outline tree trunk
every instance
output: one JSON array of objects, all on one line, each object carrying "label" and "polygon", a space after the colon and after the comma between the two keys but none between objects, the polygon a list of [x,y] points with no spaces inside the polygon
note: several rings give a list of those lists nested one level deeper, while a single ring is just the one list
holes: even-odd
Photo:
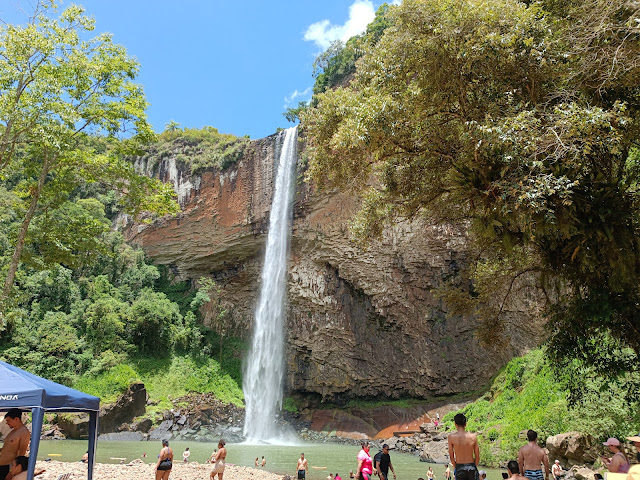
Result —
[{"label": "tree trunk", "polygon": [[5,282],[0,300],[5,300],[11,293],[24,244],[30,223],[35,213],[39,198],[45,185],[50,166],[49,161],[45,158],[36,189],[32,192],[32,196],[29,208],[21,226]]}]

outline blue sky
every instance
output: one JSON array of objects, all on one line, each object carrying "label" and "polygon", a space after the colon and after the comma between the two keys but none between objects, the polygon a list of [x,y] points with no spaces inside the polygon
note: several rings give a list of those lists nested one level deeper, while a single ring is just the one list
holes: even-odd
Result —
[{"label": "blue sky", "polygon": [[[136,57],[142,66],[138,80],[144,87],[150,106],[148,110],[149,120],[159,133],[169,121],[173,120],[187,127],[214,126],[221,132],[260,138],[275,132],[277,128],[290,126],[282,114],[288,106],[296,106],[299,101],[309,99],[313,83],[312,68],[315,57],[335,39],[344,40],[364,30],[383,1],[365,0],[285,0],[279,1],[247,0],[78,0],[74,2],[65,0],[62,6],[79,3],[96,19],[96,32],[111,32],[116,42],[125,46],[131,56]],[[24,12],[32,12],[36,0],[0,0],[0,19],[9,23],[21,23],[25,20]]]}]

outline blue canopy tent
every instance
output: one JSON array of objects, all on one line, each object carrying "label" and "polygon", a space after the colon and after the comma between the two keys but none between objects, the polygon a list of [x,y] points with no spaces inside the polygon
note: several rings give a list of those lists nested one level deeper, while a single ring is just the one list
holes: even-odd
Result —
[{"label": "blue canopy tent", "polygon": [[98,429],[98,416],[100,399],[95,397],[42,378],[7,363],[0,361],[0,411],[6,411],[12,408],[30,409],[32,413],[32,426],[30,454],[28,468],[28,480],[33,480],[36,460],[42,428],[43,419],[45,411],[65,412],[88,412],[90,416],[89,426],[88,453],[88,480],[92,480],[95,458]]}]

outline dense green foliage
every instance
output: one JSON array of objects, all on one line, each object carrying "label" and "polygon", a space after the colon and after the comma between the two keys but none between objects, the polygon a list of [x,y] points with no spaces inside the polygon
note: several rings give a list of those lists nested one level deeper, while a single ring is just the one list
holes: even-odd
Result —
[{"label": "dense green foliage", "polygon": [[[218,351],[219,335],[200,325],[197,316],[202,303],[209,300],[205,292],[196,291],[190,285],[171,282],[166,269],[161,270],[145,261],[143,252],[126,244],[121,234],[110,229],[111,221],[105,214],[105,205],[95,198],[72,198],[48,214],[46,218],[59,217],[62,223],[82,220],[87,215],[99,229],[89,242],[63,246],[64,235],[56,236],[60,241],[39,242],[39,236],[25,246],[30,262],[24,262],[18,271],[17,292],[12,306],[7,312],[7,326],[0,336],[0,358],[47,378],[102,396],[105,401],[112,400],[134,380],[144,381],[152,398],[167,407],[169,397],[175,398],[188,392],[213,392],[223,401],[242,404],[240,353],[244,346],[233,338],[226,338],[223,350]],[[11,223],[0,223],[0,237],[10,235]],[[48,249],[54,246],[65,249],[49,259]],[[34,224],[42,221],[41,216],[35,216]],[[48,248],[42,254],[41,245]]]},{"label": "dense green foliage", "polygon": [[364,53],[366,48],[374,48],[385,30],[390,24],[389,5],[385,3],[378,8],[373,21],[368,25],[364,33],[352,37],[345,43],[338,40],[332,43],[330,47],[316,58],[313,68],[313,76],[315,80],[313,88],[313,96],[311,102],[299,102],[297,106],[289,108],[282,114],[288,121],[294,123],[300,120],[303,113],[312,105],[317,106],[317,95],[337,86],[341,86],[347,83],[356,71],[356,62]]},{"label": "dense green foliage", "polygon": [[[215,393],[222,401],[242,403],[239,342],[230,337],[221,348],[218,334],[200,325],[199,308],[209,298],[189,284],[172,284],[167,272],[147,262],[142,251],[127,245],[122,234],[114,228],[119,213],[145,214],[145,220],[179,211],[172,186],[135,172],[132,156],[141,154],[155,137],[146,120],[146,100],[141,87],[134,83],[139,64],[106,34],[87,39],[95,24],[79,6],[70,6],[57,16],[58,1],[37,2],[35,13],[25,25],[0,25],[0,272],[6,283],[0,301],[0,358],[39,375],[113,399],[135,379],[146,381],[152,398],[161,402],[189,391]],[[158,138],[160,149],[179,144],[190,147],[193,170],[213,163],[223,168],[235,160],[248,140],[220,134],[214,129],[182,130],[174,126]],[[219,354],[217,362],[210,358],[214,351]]]},{"label": "dense green foliage", "polygon": [[[0,178],[8,178],[13,191],[18,224],[9,242],[12,252],[4,270],[4,285],[0,298],[3,304],[11,296],[18,268],[28,236],[39,236],[40,252],[49,260],[61,253],[87,243],[105,227],[91,218],[98,214],[88,205],[62,205],[69,193],[82,184],[100,182],[119,192],[121,208],[135,215],[143,211],[161,215],[178,211],[171,188],[156,180],[137,175],[121,153],[134,149],[138,143],[153,138],[153,133],[146,119],[146,100],[141,87],[133,82],[138,72],[138,62],[128,57],[124,48],[114,43],[108,34],[86,38],[94,28],[94,20],[84,15],[83,8],[72,5],[56,16],[59,1],[37,2],[35,13],[25,25],[0,24]],[[103,148],[98,152],[87,138],[87,132],[112,136],[125,132],[131,137],[127,142],[103,142]],[[71,245],[57,244],[55,239],[69,231],[77,234]],[[57,209],[57,216],[47,217],[45,212]],[[41,220],[39,225],[31,225],[38,214]],[[4,321],[0,310],[0,328]],[[73,262],[70,258],[59,260]]]},{"label": "dense green foliage", "polygon": [[639,6],[622,0],[553,1],[471,0],[405,0],[400,6],[388,8],[388,24],[374,48],[365,42],[352,83],[315,95],[315,106],[301,115],[309,143],[310,177],[320,185],[361,192],[364,203],[351,232],[363,243],[376,236],[394,219],[424,216],[430,220],[469,225],[471,262],[442,289],[451,313],[478,315],[486,321],[479,332],[486,342],[497,341],[506,331],[505,302],[529,280],[546,306],[552,354],[560,367],[596,368],[606,376],[640,369],[640,297],[639,174],[636,149],[640,122],[640,41],[635,28],[640,17]]},{"label": "dense green foliage", "polygon": [[[536,350],[523,357],[513,359],[495,378],[489,391],[478,400],[470,404],[461,411],[468,417],[468,430],[479,432],[482,465],[501,466],[505,461],[516,458],[517,451],[527,440],[520,437],[521,430],[536,429],[542,442],[549,436],[570,431],[587,432],[604,441],[609,437],[623,438],[636,433],[640,427],[640,416],[637,402],[627,402],[624,397],[624,389],[614,386],[611,392],[603,396],[600,390],[608,382],[602,379],[589,379],[589,391],[583,395],[581,401],[573,406],[569,405],[568,383],[572,381],[570,372],[559,376],[549,365],[542,350]],[[457,412],[451,412],[443,418],[446,428],[454,428],[453,417]]]},{"label": "dense green foliage", "polygon": [[158,141],[144,148],[145,152],[141,159],[146,160],[149,173],[154,173],[160,161],[166,158],[175,157],[176,161],[188,167],[193,174],[208,168],[216,168],[224,170],[238,162],[249,143],[249,136],[237,137],[231,134],[219,133],[215,127],[205,127],[201,129],[182,128],[176,123],[171,123],[166,126],[165,131],[159,136]]},{"label": "dense green foliage", "polygon": [[[314,96],[324,92],[331,88],[342,85],[356,72],[356,62],[364,53],[366,49],[374,49],[384,31],[390,25],[389,6],[385,2],[377,11],[374,20],[368,25],[366,30],[363,34],[352,37],[344,44],[339,40],[334,42],[326,51],[321,53],[314,62],[314,71],[315,83],[313,89]],[[315,104],[315,97],[312,103]]]}]

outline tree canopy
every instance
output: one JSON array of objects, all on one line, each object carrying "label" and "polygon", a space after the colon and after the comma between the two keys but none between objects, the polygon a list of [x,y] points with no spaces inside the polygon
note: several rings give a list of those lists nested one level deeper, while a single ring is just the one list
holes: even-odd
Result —
[{"label": "tree canopy", "polygon": [[[138,73],[138,61],[127,56],[124,47],[113,43],[109,33],[87,38],[94,27],[94,20],[85,15],[81,7],[72,5],[55,17],[59,2],[55,0],[38,1],[34,14],[25,25],[0,25],[0,176],[20,178],[14,190],[23,203],[20,222],[15,238],[11,239],[13,254],[7,267],[2,298],[6,298],[11,292],[31,223],[38,210],[55,208],[75,188],[84,182],[100,182],[109,185],[120,193],[121,206],[129,213],[151,211],[158,215],[177,212],[171,187],[158,181],[135,174],[133,167],[121,154],[154,137],[145,115],[147,104],[142,88],[133,81]],[[113,136],[120,133],[127,135],[128,141],[114,142],[98,152],[88,136],[99,134]],[[67,232],[70,225],[62,227]]]},{"label": "tree canopy", "polygon": [[[499,334],[504,317],[500,303],[491,299],[512,294],[514,282],[522,276],[533,278],[547,305],[551,352],[559,362],[578,361],[608,372],[635,367],[640,346],[638,207],[638,165],[640,6],[623,0],[549,1],[479,0],[407,0],[388,11],[388,25],[377,44],[366,46],[351,84],[316,94],[313,107],[301,115],[309,146],[309,178],[321,186],[337,186],[362,193],[362,210],[353,223],[353,235],[364,243],[379,234],[393,219],[423,216],[431,220],[468,225],[473,259],[457,279],[451,279],[441,293],[452,311],[480,314],[485,320],[485,341]],[[611,350],[630,353],[634,361],[619,363],[604,360]]]}]

